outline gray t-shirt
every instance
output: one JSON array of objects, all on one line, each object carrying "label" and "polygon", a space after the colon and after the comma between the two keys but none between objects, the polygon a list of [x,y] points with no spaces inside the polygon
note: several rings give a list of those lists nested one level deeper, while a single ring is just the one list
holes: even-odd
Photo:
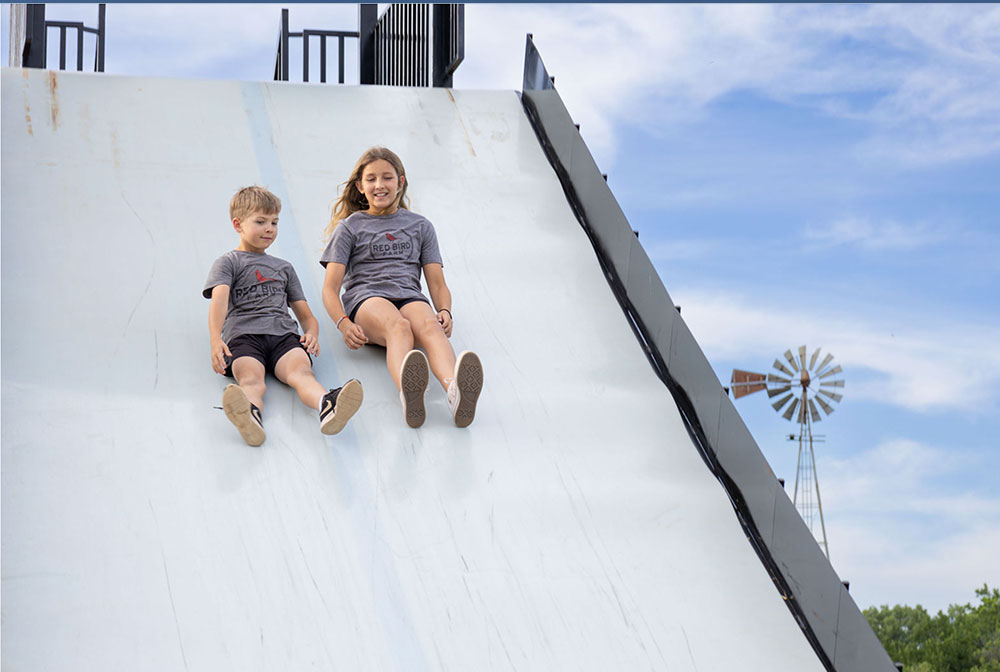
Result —
[{"label": "gray t-shirt", "polygon": [[203,292],[204,298],[211,298],[213,287],[227,284],[230,288],[229,304],[222,331],[222,340],[228,344],[236,336],[247,334],[262,334],[280,336],[291,333],[299,334],[298,322],[289,314],[289,303],[306,299],[295,271],[289,262],[270,255],[238,250],[232,250],[218,258],[212,265]]},{"label": "gray t-shirt", "polygon": [[320,263],[325,267],[330,261],[346,265],[342,302],[349,316],[363,300],[376,296],[392,300],[415,299],[426,299],[421,292],[420,274],[423,266],[429,263],[443,264],[434,228],[425,217],[401,208],[391,215],[372,216],[362,212],[354,213],[339,224],[321,257]]}]

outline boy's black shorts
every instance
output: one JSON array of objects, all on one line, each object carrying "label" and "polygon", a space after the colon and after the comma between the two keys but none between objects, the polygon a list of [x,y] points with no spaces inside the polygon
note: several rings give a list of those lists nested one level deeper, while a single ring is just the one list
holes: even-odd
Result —
[{"label": "boy's black shorts", "polygon": [[227,344],[233,357],[226,357],[227,366],[225,375],[232,377],[232,362],[239,357],[248,356],[257,360],[265,367],[266,373],[273,374],[275,365],[282,356],[297,347],[306,348],[299,340],[300,336],[294,333],[290,333],[282,336],[277,336],[261,334],[246,334],[235,337]]}]

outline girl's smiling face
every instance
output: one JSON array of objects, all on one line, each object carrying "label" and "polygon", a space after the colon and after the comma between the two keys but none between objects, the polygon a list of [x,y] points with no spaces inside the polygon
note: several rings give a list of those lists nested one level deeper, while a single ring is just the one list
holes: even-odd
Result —
[{"label": "girl's smiling face", "polygon": [[398,197],[406,177],[398,175],[394,167],[387,161],[383,159],[377,159],[364,167],[361,178],[356,184],[357,189],[366,196],[369,206],[367,212],[374,215],[391,214],[398,210]]}]

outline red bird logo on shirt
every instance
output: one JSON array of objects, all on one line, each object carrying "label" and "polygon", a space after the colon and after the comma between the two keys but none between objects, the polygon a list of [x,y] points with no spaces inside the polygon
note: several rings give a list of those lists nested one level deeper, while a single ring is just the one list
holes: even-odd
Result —
[{"label": "red bird logo on shirt", "polygon": [[386,235],[387,240],[391,241],[395,241],[396,239],[392,234],[388,233],[384,234]]},{"label": "red bird logo on shirt", "polygon": [[268,278],[262,275],[259,270],[255,270],[256,278],[259,283],[271,281],[273,280],[272,278]]}]

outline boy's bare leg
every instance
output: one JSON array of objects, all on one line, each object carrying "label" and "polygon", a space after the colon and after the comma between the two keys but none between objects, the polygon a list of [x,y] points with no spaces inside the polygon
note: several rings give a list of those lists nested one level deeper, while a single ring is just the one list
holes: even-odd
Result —
[{"label": "boy's bare leg", "polygon": [[384,346],[386,350],[386,362],[389,373],[397,387],[401,390],[400,371],[403,360],[407,353],[413,349],[414,337],[411,325],[391,302],[377,297],[366,300],[358,310],[355,321],[364,331],[370,342]]},{"label": "boy's bare leg", "polygon": [[308,354],[301,348],[296,347],[284,354],[275,365],[275,377],[280,381],[290,386],[297,392],[302,403],[313,410],[317,410],[320,400],[328,390],[316,380]]},{"label": "boy's bare leg", "polygon": [[260,446],[266,438],[262,425],[260,413],[265,385],[264,380],[265,370],[263,364],[251,357],[239,357],[232,363],[232,372],[237,384],[228,385],[223,394],[223,408],[227,417],[239,431],[249,446]]},{"label": "boy's bare leg", "polygon": [[422,301],[415,301],[402,307],[400,311],[410,324],[414,339],[417,345],[426,351],[431,369],[443,388],[447,391],[448,383],[454,375],[456,360],[456,356],[451,344],[430,305]]},{"label": "boy's bare leg", "polygon": [[237,383],[243,390],[251,402],[259,408],[263,408],[263,396],[265,392],[265,367],[261,362],[252,357],[243,356],[234,360],[232,364],[232,374]]}]

